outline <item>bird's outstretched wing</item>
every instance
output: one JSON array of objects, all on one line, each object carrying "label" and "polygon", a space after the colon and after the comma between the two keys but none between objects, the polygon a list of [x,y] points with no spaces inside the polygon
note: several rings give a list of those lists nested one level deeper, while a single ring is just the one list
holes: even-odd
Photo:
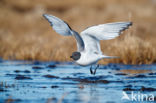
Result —
[{"label": "bird's outstretched wing", "polygon": [[70,26],[62,20],[52,15],[44,14],[43,15],[48,21],[53,28],[58,34],[66,36],[72,35]]},{"label": "bird's outstretched wing", "polygon": [[78,51],[83,51],[84,47],[84,43],[81,37],[76,31],[72,30],[68,24],[64,21],[52,15],[44,14],[43,15],[48,21],[53,28],[57,33],[61,35],[68,36],[74,35],[75,39],[76,37]]},{"label": "bird's outstretched wing", "polygon": [[112,39],[120,35],[122,31],[125,31],[123,30],[128,29],[128,27],[132,25],[132,22],[117,22],[113,23],[110,23],[98,25],[90,27],[81,32],[81,36],[83,39],[85,45],[85,49],[86,51],[90,51],[94,52],[101,53],[101,51],[99,41],[102,40],[107,40]]}]

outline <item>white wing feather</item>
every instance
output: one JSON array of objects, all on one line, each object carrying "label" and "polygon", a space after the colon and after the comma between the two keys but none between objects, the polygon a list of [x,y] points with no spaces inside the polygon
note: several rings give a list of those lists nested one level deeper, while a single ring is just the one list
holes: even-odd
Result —
[{"label": "white wing feather", "polygon": [[95,26],[90,27],[81,32],[81,36],[83,39],[85,46],[85,50],[88,51],[101,53],[101,51],[99,41],[102,40],[109,40],[114,38],[120,35],[122,31],[125,31],[123,30],[128,29],[128,27],[132,25],[132,22],[114,22],[116,23],[111,23],[103,24]]},{"label": "white wing feather", "polygon": [[68,24],[64,21],[52,15],[44,14],[43,16],[46,18],[52,27],[58,34],[66,36],[74,35],[75,38],[77,42],[77,47],[78,51],[83,51],[84,49],[84,43],[81,37],[76,31],[72,30]]},{"label": "white wing feather", "polygon": [[44,14],[43,16],[47,19],[50,24],[57,33],[65,36],[72,35],[71,30],[71,29],[67,23],[66,23],[62,20],[52,15]]},{"label": "white wing feather", "polygon": [[67,36],[74,35],[75,37],[76,38],[78,51],[82,51],[84,50],[94,52],[101,53],[100,44],[99,45],[99,40],[107,40],[112,39],[120,35],[122,31],[123,31],[129,27],[129,26],[133,24],[130,22],[120,22],[104,24],[99,25],[90,27],[81,32],[81,36],[75,31],[71,29],[69,25],[67,23],[60,19],[52,15],[44,14],[43,16],[46,18],[56,32],[61,35]]}]

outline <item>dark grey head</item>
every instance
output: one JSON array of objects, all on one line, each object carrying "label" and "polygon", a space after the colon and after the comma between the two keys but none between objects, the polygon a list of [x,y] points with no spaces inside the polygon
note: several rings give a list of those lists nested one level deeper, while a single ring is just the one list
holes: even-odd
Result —
[{"label": "dark grey head", "polygon": [[79,52],[74,52],[71,54],[73,55],[69,57],[72,58],[74,60],[76,60],[80,59],[81,55],[81,53]]}]

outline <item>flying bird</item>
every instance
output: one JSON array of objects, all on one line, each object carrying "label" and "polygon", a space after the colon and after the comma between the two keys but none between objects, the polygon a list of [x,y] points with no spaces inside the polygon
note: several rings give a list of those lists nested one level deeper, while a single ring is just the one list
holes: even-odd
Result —
[{"label": "flying bird", "polygon": [[89,27],[80,33],[80,36],[79,33],[72,29],[71,28],[66,22],[52,15],[47,14],[43,14],[43,17],[48,20],[48,21],[54,30],[59,34],[65,36],[74,36],[76,40],[77,44],[77,51],[72,53],[72,56],[70,56],[78,65],[85,66],[91,65],[90,69],[90,73],[94,75],[95,75],[97,68],[99,68],[99,65],[97,65],[93,72],[92,67],[92,65],[97,64],[98,61],[105,58],[116,58],[116,56],[108,56],[103,54],[100,47],[100,40],[107,40],[114,39],[114,38],[119,36],[123,30],[128,29],[128,27],[132,25],[132,22],[118,22],[102,24],[97,25]]}]

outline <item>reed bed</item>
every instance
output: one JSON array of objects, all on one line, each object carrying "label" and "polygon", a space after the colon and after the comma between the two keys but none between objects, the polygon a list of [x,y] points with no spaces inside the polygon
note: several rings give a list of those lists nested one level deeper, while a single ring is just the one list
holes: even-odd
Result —
[{"label": "reed bed", "polygon": [[156,7],[156,3],[152,0],[130,0],[132,1],[124,0],[110,0],[108,1],[102,0],[98,2],[95,0],[81,0],[77,1],[71,0],[66,0],[66,2],[59,1],[53,0],[45,0],[44,2],[41,0],[4,0],[0,0],[0,12],[4,15],[0,15],[0,57],[4,59],[28,60],[32,60],[51,61],[51,60],[58,61],[71,61],[70,56],[72,52],[76,50],[76,44],[73,37],[64,37],[59,35],[53,31],[46,20],[42,16],[42,14],[47,13],[55,15],[59,17],[68,22],[71,27],[75,30],[79,32],[83,30],[87,27],[92,25],[120,21],[132,21],[134,25],[132,27],[119,37],[113,40],[101,41],[101,47],[104,54],[109,55],[116,56],[120,57],[116,59],[104,59],[99,62],[103,64],[110,63],[139,64],[150,64],[156,62],[156,43],[155,39],[156,35],[156,22],[156,17],[155,13]]},{"label": "reed bed", "polygon": [[108,48],[105,50],[109,53],[108,54],[115,56],[114,55],[119,57],[120,58],[106,60],[107,62],[112,63],[116,63],[133,64],[148,64],[155,63],[156,61],[156,48],[152,46],[152,44],[148,41],[146,41],[137,37],[134,35],[128,34],[127,36],[126,34],[124,38],[115,40],[114,42],[110,44]]}]

